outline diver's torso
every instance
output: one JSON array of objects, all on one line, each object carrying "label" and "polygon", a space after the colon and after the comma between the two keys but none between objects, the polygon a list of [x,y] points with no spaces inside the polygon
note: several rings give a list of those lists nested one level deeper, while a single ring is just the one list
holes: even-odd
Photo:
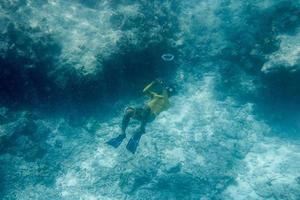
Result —
[{"label": "diver's torso", "polygon": [[158,97],[154,97],[151,101],[149,101],[147,105],[148,105],[151,110],[152,113],[156,115],[157,115],[161,112],[165,110],[169,107],[169,103],[168,99]]}]

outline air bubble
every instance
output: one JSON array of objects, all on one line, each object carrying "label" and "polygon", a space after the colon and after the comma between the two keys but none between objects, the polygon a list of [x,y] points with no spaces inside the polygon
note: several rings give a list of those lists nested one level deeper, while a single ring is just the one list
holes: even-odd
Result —
[{"label": "air bubble", "polygon": [[160,57],[165,61],[172,61],[174,59],[174,55],[169,53],[165,53],[167,54],[164,54]]}]

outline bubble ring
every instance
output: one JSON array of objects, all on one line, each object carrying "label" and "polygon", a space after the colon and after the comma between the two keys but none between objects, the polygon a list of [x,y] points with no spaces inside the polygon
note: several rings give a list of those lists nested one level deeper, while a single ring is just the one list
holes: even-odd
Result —
[{"label": "bubble ring", "polygon": [[164,54],[160,57],[165,61],[172,61],[174,59],[174,55],[169,53],[165,53],[167,54]]}]

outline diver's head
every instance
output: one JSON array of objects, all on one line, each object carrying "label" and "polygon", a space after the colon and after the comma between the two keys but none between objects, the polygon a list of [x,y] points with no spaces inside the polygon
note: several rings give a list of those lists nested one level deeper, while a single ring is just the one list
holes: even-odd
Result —
[{"label": "diver's head", "polygon": [[174,96],[176,93],[175,87],[171,86],[166,86],[165,89],[167,90],[168,94],[169,97]]}]

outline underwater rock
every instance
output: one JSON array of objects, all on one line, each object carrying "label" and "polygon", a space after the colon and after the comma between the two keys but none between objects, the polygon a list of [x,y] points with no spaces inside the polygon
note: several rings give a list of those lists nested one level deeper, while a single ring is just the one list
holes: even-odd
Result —
[{"label": "underwater rock", "polygon": [[174,166],[171,165],[166,167],[166,172],[169,173],[177,173],[181,171],[182,164],[180,163],[179,163]]},{"label": "underwater rock", "polygon": [[280,48],[275,52],[269,56],[268,55],[268,60],[261,69],[263,73],[275,73],[284,69],[291,72],[292,73],[298,72],[300,70],[299,65],[300,67],[299,59],[300,61],[300,50],[296,47],[299,46],[300,40],[300,35],[299,30],[294,36],[284,35],[278,36],[279,40],[281,41]]}]

